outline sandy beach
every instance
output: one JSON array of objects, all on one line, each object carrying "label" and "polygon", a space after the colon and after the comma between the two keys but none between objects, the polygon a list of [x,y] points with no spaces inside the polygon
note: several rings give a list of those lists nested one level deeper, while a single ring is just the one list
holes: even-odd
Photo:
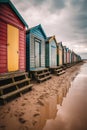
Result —
[{"label": "sandy beach", "polygon": [[[0,106],[0,130],[42,130],[43,126],[45,125],[47,117],[48,118],[50,118],[50,115],[48,115],[48,106],[47,106],[49,102],[48,102],[51,98],[53,96],[57,96],[58,98],[57,103],[61,104],[62,102],[62,97],[65,96],[70,86],[71,82],[75,77],[78,73],[80,68],[83,63],[78,63],[80,64],[75,65],[72,67],[66,70],[66,72],[62,75],[58,76],[52,75],[52,78],[46,81],[39,84],[40,83],[33,82],[33,85],[32,90],[27,93],[22,95],[21,97],[17,98],[14,100],[6,104],[7,105]],[[43,121],[41,114],[43,114],[45,120]],[[54,110],[54,116],[56,112]],[[51,106],[52,108],[52,103]],[[45,110],[44,108],[45,105]],[[39,126],[40,124],[40,128]]]}]

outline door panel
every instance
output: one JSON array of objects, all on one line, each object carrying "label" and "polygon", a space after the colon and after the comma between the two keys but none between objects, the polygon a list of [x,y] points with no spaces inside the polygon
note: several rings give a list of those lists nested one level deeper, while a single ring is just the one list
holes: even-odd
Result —
[{"label": "door panel", "polygon": [[19,65],[18,66],[19,63],[19,53],[18,55],[19,47],[19,31],[16,27],[9,25],[7,27],[7,36],[8,50],[7,49],[8,53],[8,71],[15,71],[19,69],[19,66],[18,68]]},{"label": "door panel", "polygon": [[51,66],[56,66],[57,62],[56,64],[56,54],[57,56],[56,52],[56,48],[51,46]]},{"label": "door panel", "polygon": [[40,67],[40,44],[39,46],[40,43],[36,41],[35,42],[35,67]]}]

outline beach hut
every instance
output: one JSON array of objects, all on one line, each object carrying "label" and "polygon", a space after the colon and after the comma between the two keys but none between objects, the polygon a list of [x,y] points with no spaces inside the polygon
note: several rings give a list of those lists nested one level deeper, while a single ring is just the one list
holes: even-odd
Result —
[{"label": "beach hut", "polygon": [[67,64],[71,63],[70,62],[70,57],[69,48],[66,48],[67,52]]},{"label": "beach hut", "polygon": [[13,71],[21,70],[25,70],[25,58],[26,60],[25,55],[25,27],[29,27],[28,26],[22,17],[11,2],[8,0],[0,0],[0,73],[5,73]]},{"label": "beach hut", "polygon": [[49,68],[57,66],[57,42],[55,36],[50,36],[52,37],[48,37],[46,41],[46,48],[45,46],[46,50],[46,67],[51,67]]},{"label": "beach hut", "polygon": [[[0,93],[2,93],[2,96],[1,94],[0,99],[5,99],[11,96],[16,94],[25,89],[26,88],[22,88],[19,90],[17,85],[20,84],[20,80],[19,83],[16,77],[20,77],[21,75],[25,77],[26,73],[23,72],[26,70],[26,55],[25,51],[26,47],[26,41],[25,43],[26,37],[26,29],[28,26],[27,24],[17,10],[10,0],[0,0],[0,87]],[[4,89],[8,90],[10,90],[8,89],[12,87],[14,89],[10,89],[11,90],[15,90],[15,92],[9,93],[5,93],[5,96],[4,93]],[[6,87],[6,83],[8,82],[8,84]],[[12,84],[16,83],[15,84],[15,85]],[[27,89],[29,87],[28,85]],[[22,79],[21,82],[22,84]]]},{"label": "beach hut", "polygon": [[42,24],[40,24],[36,26],[31,28],[26,31],[26,60],[27,58],[26,63],[27,72],[28,71],[30,71],[31,75],[32,78],[36,78],[39,82],[46,79],[50,77],[48,70],[49,69],[45,67],[45,42],[47,38],[47,37],[41,25]]},{"label": "beach hut", "polygon": [[63,64],[66,65],[67,61],[67,53],[66,46],[63,46]]},{"label": "beach hut", "polygon": [[70,50],[69,49],[70,57],[70,65],[72,63],[71,58],[72,51]]},{"label": "beach hut", "polygon": [[71,62],[73,65],[74,61],[74,52],[72,50],[71,57]]},{"label": "beach hut", "polygon": [[57,64],[58,66],[62,66],[63,64],[63,47],[62,42],[58,42],[60,43],[57,43]]},{"label": "beach hut", "polygon": [[[46,67],[49,67],[52,74],[53,73],[57,75],[59,75],[65,73],[65,71],[63,71],[63,70],[60,65],[59,67],[57,64],[57,50],[58,52],[57,47],[57,42],[55,36],[50,36],[52,37],[48,37],[46,41]],[[62,56],[62,55],[61,54],[61,56]]]}]

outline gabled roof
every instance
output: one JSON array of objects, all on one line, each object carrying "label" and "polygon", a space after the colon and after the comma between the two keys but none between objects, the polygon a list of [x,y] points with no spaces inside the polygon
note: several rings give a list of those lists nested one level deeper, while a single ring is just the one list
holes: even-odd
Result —
[{"label": "gabled roof", "polygon": [[24,25],[27,27],[28,27],[27,23],[25,21],[17,10],[13,4],[10,0],[0,0],[0,3],[9,4],[12,9],[16,14]]},{"label": "gabled roof", "polygon": [[66,48],[68,47],[64,46],[63,45],[63,50],[64,48],[67,52],[67,49]]},{"label": "gabled roof", "polygon": [[59,42],[58,41],[57,45],[63,47],[62,42],[63,41]]},{"label": "gabled roof", "polygon": [[35,30],[40,29],[40,30],[44,36],[46,40],[47,37],[46,34],[43,29],[41,24],[38,25],[31,28],[26,31],[28,33],[29,32],[33,32]]},{"label": "gabled roof", "polygon": [[57,42],[55,36],[55,35],[53,36],[47,37],[46,42],[51,42],[53,39],[56,43],[57,46]]}]

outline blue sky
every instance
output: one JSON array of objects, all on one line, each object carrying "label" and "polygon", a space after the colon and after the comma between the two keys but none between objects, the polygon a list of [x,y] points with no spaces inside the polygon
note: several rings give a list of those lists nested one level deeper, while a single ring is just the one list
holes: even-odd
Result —
[{"label": "blue sky", "polygon": [[43,27],[45,32],[46,32],[47,36],[55,35],[58,42],[61,41],[63,42],[63,45],[65,45],[76,52],[76,53],[81,55],[83,59],[84,58],[87,58],[87,0],[11,0],[14,4],[29,26],[30,27],[35,26],[39,24],[42,24]]}]

